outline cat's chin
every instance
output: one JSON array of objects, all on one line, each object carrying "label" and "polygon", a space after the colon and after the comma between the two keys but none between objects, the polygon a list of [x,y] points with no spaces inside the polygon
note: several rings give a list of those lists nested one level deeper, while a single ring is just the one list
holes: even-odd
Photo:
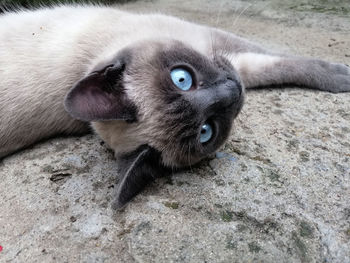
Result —
[{"label": "cat's chin", "polygon": [[184,169],[190,167],[199,163],[204,159],[208,157],[206,156],[200,156],[185,154],[178,154],[177,152],[169,151],[162,151],[160,155],[161,160],[161,164],[165,167],[171,168],[174,169]]}]

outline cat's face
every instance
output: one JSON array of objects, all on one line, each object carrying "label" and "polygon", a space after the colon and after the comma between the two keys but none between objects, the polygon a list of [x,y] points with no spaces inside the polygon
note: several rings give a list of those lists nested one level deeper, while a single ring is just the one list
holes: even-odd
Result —
[{"label": "cat's face", "polygon": [[176,41],[170,45],[159,45],[149,59],[137,59],[136,63],[131,63],[126,72],[126,85],[132,89],[135,97],[134,102],[138,101],[137,97],[142,93],[141,101],[136,105],[139,113],[139,125],[146,143],[161,152],[162,160],[164,164],[172,166],[187,166],[195,163],[217,150],[228,137],[233,120],[241,109],[243,101],[243,92],[239,77],[229,62],[220,56],[213,59],[206,57]]},{"label": "cat's face", "polygon": [[148,145],[157,156],[160,166],[173,167],[182,167],[192,165],[216,151],[228,137],[233,120],[239,112],[243,104],[244,92],[242,85],[236,72],[227,60],[219,56],[207,57],[177,41],[139,43],[131,47],[124,49],[108,61],[104,61],[97,65],[91,74],[82,80],[71,90],[66,99],[66,107],[73,117],[93,122],[93,126],[97,132],[119,156],[127,156],[131,152],[135,152],[142,145]]},{"label": "cat's face", "polygon": [[241,109],[243,101],[243,91],[242,85],[236,72],[228,61],[221,57],[209,58],[176,41],[167,43],[154,42],[135,46],[122,51],[109,61],[98,65],[98,69],[104,71],[107,65],[114,65],[115,60],[124,64],[122,76],[114,76],[122,79],[117,89],[122,89],[128,100],[127,106],[133,105],[135,112],[133,118],[127,123],[119,121],[98,122],[93,124],[96,130],[118,154],[133,151],[137,145],[147,144],[161,152],[162,162],[169,166],[187,166],[195,163],[212,153],[223,143],[228,136],[232,122]]}]

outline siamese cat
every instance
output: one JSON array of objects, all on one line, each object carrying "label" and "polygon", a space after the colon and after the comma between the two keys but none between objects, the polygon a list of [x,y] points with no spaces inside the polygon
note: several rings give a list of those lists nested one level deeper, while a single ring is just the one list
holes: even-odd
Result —
[{"label": "siamese cat", "polygon": [[126,13],[114,8],[97,6],[62,6],[31,11],[8,12],[0,16],[0,159],[39,140],[59,134],[79,134],[88,132],[90,127],[113,149],[119,161],[121,179],[117,190],[114,208],[121,208],[153,179],[164,175],[169,171],[194,164],[216,151],[227,139],[233,121],[242,108],[245,88],[290,84],[336,93],[350,91],[350,70],[347,66],[316,59],[291,56],[272,52],[230,33],[213,28],[184,21],[173,17],[155,14],[147,15]]}]

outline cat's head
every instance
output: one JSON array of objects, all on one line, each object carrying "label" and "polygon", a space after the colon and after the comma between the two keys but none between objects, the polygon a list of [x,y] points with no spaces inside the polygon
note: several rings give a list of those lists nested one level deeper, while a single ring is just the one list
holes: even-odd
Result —
[{"label": "cat's head", "polygon": [[96,131],[116,153],[119,159],[123,177],[122,182],[119,187],[116,207],[121,207],[141,189],[143,185],[153,178],[161,176],[169,168],[185,167],[196,163],[214,152],[222,145],[229,135],[233,119],[237,116],[242,106],[244,97],[244,90],[237,73],[229,62],[223,57],[214,55],[210,57],[204,55],[178,41],[164,41],[160,42],[148,41],[125,48],[119,52],[108,61],[102,61],[84,78],[77,83],[66,96],[65,105],[68,112],[75,118],[86,121],[90,121]]}]

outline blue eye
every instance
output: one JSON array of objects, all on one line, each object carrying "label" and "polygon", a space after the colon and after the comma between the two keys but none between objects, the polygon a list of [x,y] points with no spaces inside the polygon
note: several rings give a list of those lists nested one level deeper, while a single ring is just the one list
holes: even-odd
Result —
[{"label": "blue eye", "polygon": [[173,82],[178,88],[185,91],[189,90],[192,86],[192,82],[193,83],[191,74],[186,70],[182,68],[175,68],[177,69],[173,69],[170,74]]},{"label": "blue eye", "polygon": [[213,131],[211,125],[210,125],[206,123],[203,126],[202,124],[200,135],[200,141],[201,143],[205,143],[209,141],[211,138],[213,134]]}]

